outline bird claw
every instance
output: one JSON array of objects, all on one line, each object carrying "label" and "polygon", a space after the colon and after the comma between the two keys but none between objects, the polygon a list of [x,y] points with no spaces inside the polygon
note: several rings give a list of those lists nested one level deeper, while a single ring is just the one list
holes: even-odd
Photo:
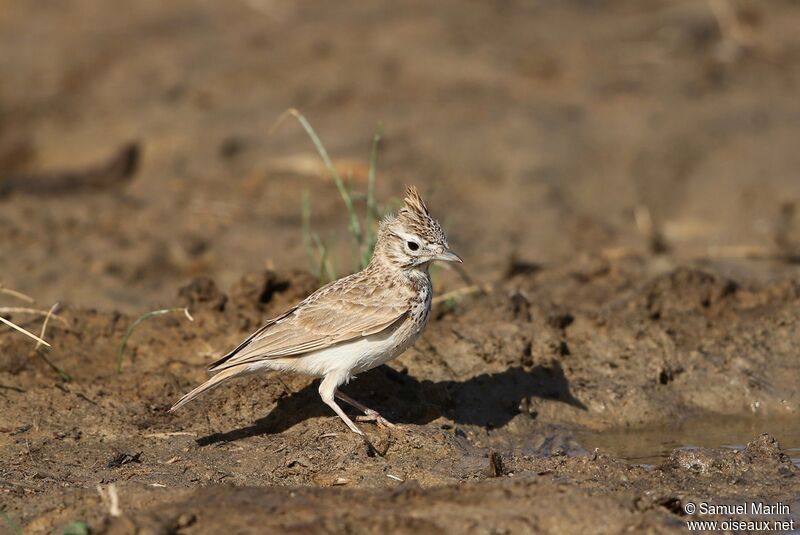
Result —
[{"label": "bird claw", "polygon": [[396,428],[397,425],[387,420],[374,410],[369,410],[365,415],[356,417],[356,421],[363,422],[374,422],[378,427],[385,428]]}]

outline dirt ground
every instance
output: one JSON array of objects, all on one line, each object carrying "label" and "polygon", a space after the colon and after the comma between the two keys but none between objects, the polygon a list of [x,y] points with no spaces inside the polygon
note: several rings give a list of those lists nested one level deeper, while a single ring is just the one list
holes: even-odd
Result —
[{"label": "dirt ground", "polygon": [[[280,0],[133,2],[0,0],[0,284],[36,298],[32,305],[0,292],[0,307],[62,307],[47,327],[47,352],[3,326],[0,332],[0,531],[59,534],[73,521],[105,534],[210,533],[685,533],[687,520],[716,518],[685,514],[686,503],[784,502],[800,530],[800,259],[800,99],[800,9],[793,1],[559,2],[291,2]],[[368,442],[350,433],[320,400],[311,378],[271,375],[229,383],[173,414],[165,412],[177,398],[206,377],[205,366],[259,325],[317,288],[302,245],[301,197],[309,191],[313,226],[330,246],[339,275],[352,269],[345,211],[306,134],[291,120],[269,133],[279,115],[292,106],[304,112],[355,189],[365,190],[372,134],[381,128],[377,198],[391,208],[407,183],[419,186],[480,291],[439,304],[423,337],[398,360],[360,376],[343,390],[400,425],[394,430],[363,423]],[[131,336],[117,374],[117,352],[128,327],[141,313],[166,307],[189,307],[194,322],[177,312],[148,319]],[[436,270],[434,284],[438,295],[468,285],[454,271]],[[38,333],[43,317],[0,308],[4,317]],[[114,514],[107,493],[116,491],[120,513]]]}]

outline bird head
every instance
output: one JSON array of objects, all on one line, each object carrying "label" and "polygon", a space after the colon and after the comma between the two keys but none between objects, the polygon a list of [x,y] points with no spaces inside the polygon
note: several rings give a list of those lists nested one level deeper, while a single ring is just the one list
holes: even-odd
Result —
[{"label": "bird head", "polygon": [[395,216],[388,216],[380,223],[373,261],[387,263],[395,267],[406,268],[427,267],[432,261],[456,262],[461,263],[462,259],[449,249],[447,238],[438,221],[433,218],[415,187],[411,186],[407,188],[403,206]]}]

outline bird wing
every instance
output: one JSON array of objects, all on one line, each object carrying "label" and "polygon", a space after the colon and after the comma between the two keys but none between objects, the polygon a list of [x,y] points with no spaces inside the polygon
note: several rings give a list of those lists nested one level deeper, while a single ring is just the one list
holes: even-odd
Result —
[{"label": "bird wing", "polygon": [[241,364],[283,357],[297,356],[350,340],[379,333],[393,324],[408,313],[410,300],[397,287],[362,283],[358,273],[322,287],[302,302],[282,315],[272,320],[255,332],[232,351],[211,365],[208,370],[217,371]]}]

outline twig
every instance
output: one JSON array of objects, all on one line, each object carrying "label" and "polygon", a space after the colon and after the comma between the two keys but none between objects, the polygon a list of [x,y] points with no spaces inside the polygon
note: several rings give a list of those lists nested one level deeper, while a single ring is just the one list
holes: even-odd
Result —
[{"label": "twig", "polygon": [[145,434],[144,437],[149,438],[158,438],[163,439],[170,438],[176,436],[197,436],[196,433],[190,432],[162,432],[156,433]]},{"label": "twig", "polygon": [[50,344],[41,338],[6,319],[0,316],[0,322],[1,322],[22,333],[26,335],[40,343],[46,345],[44,346],[50,347]]},{"label": "twig", "polygon": [[74,394],[80,398],[88,402],[93,405],[98,405],[98,403],[87,396],[81,392],[77,392]]},{"label": "twig", "polygon": [[183,312],[186,317],[191,321],[195,321],[186,307],[174,307],[176,308],[163,309],[149,312],[141,316],[134,321],[127,330],[122,340],[118,351],[117,362],[117,373],[121,373],[122,369],[124,351],[128,340],[138,326],[145,320],[154,316],[177,312]]},{"label": "twig", "polygon": [[118,517],[122,515],[122,511],[119,507],[119,500],[115,483],[111,483],[104,489],[99,483],[96,487],[103,503],[108,509],[110,516],[114,517]]},{"label": "twig", "polygon": [[447,300],[456,298],[476,293],[488,293],[492,290],[491,286],[487,284],[488,285],[473,285],[460,288],[437,296],[432,299],[432,304],[438,304]]}]

